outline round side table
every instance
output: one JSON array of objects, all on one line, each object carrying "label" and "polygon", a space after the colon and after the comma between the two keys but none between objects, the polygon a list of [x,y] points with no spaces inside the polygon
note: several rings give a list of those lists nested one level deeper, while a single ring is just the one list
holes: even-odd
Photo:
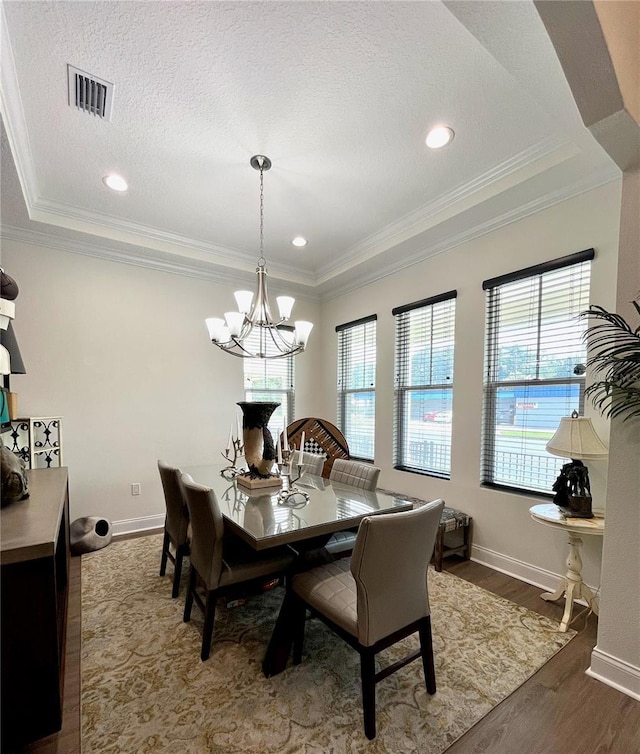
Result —
[{"label": "round side table", "polygon": [[571,622],[574,600],[582,599],[586,600],[591,610],[598,616],[599,611],[597,598],[581,577],[582,565],[580,550],[583,543],[581,536],[585,534],[589,535],[602,536],[604,532],[604,517],[595,517],[590,519],[572,518],[566,517],[555,504],[542,504],[531,507],[529,512],[533,520],[541,524],[566,531],[568,535],[569,552],[566,560],[567,572],[558,588],[553,592],[541,594],[541,598],[547,601],[555,601],[565,596],[566,600],[565,609],[559,628],[560,632],[566,632]]}]

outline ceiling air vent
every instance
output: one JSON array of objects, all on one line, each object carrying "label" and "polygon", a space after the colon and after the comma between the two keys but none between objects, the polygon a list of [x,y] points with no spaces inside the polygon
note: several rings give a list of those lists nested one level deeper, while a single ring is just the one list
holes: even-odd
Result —
[{"label": "ceiling air vent", "polygon": [[68,65],[68,78],[69,106],[74,106],[87,113],[92,114],[106,120],[110,121],[114,85],[85,72]]}]

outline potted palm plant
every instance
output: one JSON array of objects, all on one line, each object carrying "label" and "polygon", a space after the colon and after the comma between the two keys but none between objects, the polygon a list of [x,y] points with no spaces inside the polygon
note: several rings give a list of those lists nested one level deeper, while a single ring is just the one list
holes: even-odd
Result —
[{"label": "potted palm plant", "polygon": [[[590,320],[584,337],[588,340],[591,353],[586,365],[593,368],[594,382],[586,388],[585,395],[590,398],[595,408],[605,417],[623,416],[624,420],[640,416],[640,323],[634,330],[620,314],[609,312],[602,307],[593,305],[579,315]],[[636,311],[640,317],[640,298],[632,303]]]}]

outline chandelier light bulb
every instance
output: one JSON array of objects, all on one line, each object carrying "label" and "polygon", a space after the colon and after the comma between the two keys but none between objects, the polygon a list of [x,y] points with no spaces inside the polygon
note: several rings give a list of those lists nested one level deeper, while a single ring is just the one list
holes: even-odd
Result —
[{"label": "chandelier light bulb", "polygon": [[292,309],[295,302],[295,298],[287,296],[280,296],[276,298],[276,300],[278,306],[280,318],[284,320],[288,320],[291,315]]},{"label": "chandelier light bulb", "polygon": [[239,311],[244,314],[248,314],[250,311],[253,298],[253,292],[244,290],[236,291],[234,294],[238,307]]},{"label": "chandelier light bulb", "polygon": [[210,339],[214,342],[225,342],[222,337],[223,331],[225,324],[224,319],[212,317],[205,320],[209,333]]},{"label": "chandelier light bulb", "polygon": [[313,323],[306,321],[295,321],[295,341],[296,345],[306,346],[310,333],[313,327]]},{"label": "chandelier light bulb", "polygon": [[245,317],[242,312],[226,312],[224,316],[231,336],[236,337],[240,336]]}]

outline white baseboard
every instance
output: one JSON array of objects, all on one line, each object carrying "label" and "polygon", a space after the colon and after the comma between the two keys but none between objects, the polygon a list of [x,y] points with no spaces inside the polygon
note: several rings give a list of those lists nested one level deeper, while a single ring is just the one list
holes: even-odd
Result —
[{"label": "white baseboard", "polygon": [[591,658],[591,666],[586,670],[586,674],[619,691],[635,699],[640,701],[640,669],[601,650],[596,645],[593,650]]},{"label": "white baseboard", "polygon": [[[471,559],[476,562],[540,588],[545,591],[555,591],[562,581],[562,576],[538,567],[534,566],[485,548],[473,545]],[[590,676],[637,700],[640,700],[640,669],[601,650],[596,646],[592,652],[591,665],[585,672]],[[597,593],[597,589],[591,586],[592,592]],[[585,600],[578,600],[581,604],[586,605]]]},{"label": "white baseboard", "polygon": [[[483,547],[472,545],[472,560],[500,572],[549,592],[555,591],[562,582],[563,576],[513,558]],[[589,585],[596,595],[600,589]],[[587,602],[583,600],[578,600],[579,604],[587,606]]]},{"label": "white baseboard", "polygon": [[165,521],[165,514],[157,514],[148,516],[117,521],[112,521],[112,530],[113,536],[117,536],[121,535],[147,531],[155,529],[163,529]]}]

